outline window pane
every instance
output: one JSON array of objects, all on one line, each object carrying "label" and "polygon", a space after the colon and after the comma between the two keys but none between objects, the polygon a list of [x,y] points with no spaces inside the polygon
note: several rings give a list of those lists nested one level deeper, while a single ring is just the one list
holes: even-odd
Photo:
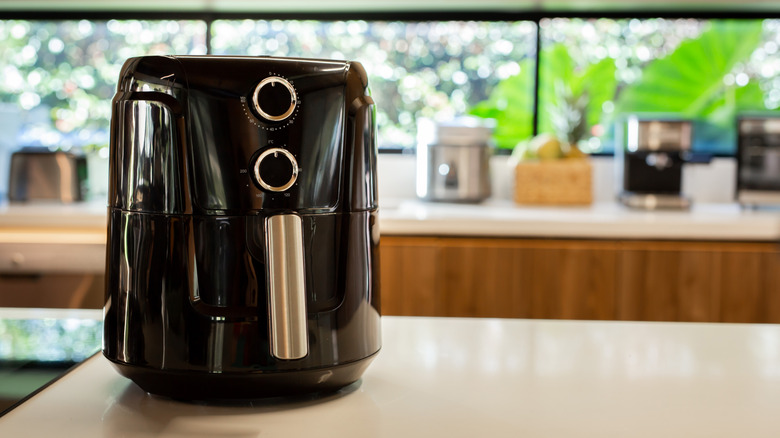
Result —
[{"label": "window pane", "polygon": [[[556,19],[540,21],[541,43],[539,131],[563,134],[570,133],[588,151],[611,151],[614,147],[614,127],[630,114],[691,119],[694,123],[694,150],[733,155],[736,143],[735,116],[743,112],[776,110],[780,103],[780,59],[777,20],[605,19]],[[566,117],[581,114],[582,124],[577,126],[575,117]]]},{"label": "window pane", "polygon": [[520,128],[530,135],[532,118],[533,62],[535,47],[535,24],[531,22],[450,22],[312,21],[237,21],[217,20],[212,27],[212,53],[217,54],[285,56],[352,60],[362,62],[369,75],[369,81],[377,108],[379,146],[385,148],[411,148],[415,146],[416,120],[421,117],[444,120],[471,112],[479,102],[486,100],[499,82],[513,76],[523,76],[523,101],[515,103],[528,117]]},{"label": "window pane", "polygon": [[139,20],[81,21],[46,21],[0,20],[0,100],[0,193],[5,193],[10,152],[20,147],[36,146],[67,150],[76,147],[107,150],[111,104],[121,66],[128,57],[150,54],[204,54],[206,50],[206,24],[201,21],[143,21]]}]

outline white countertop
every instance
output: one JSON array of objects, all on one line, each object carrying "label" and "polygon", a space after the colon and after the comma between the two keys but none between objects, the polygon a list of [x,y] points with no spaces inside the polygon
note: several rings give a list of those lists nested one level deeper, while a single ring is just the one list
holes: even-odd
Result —
[{"label": "white countertop", "polygon": [[[388,199],[380,205],[380,232],[385,235],[474,236],[560,238],[721,240],[746,241],[780,241],[780,210],[747,210],[734,203],[722,204],[695,204],[689,211],[643,211],[633,210],[612,202],[604,202],[582,207],[553,207],[519,206],[508,200],[492,199],[480,204],[430,203],[416,200],[396,200]],[[106,208],[102,203],[63,206],[55,204],[9,205],[0,206],[0,243],[76,243],[105,244]]]},{"label": "white countertop", "polygon": [[699,240],[772,241],[780,239],[780,210],[747,210],[734,203],[724,204],[696,204],[688,211],[643,211],[630,209],[616,203],[595,203],[589,206],[575,207],[553,207],[519,206],[504,200],[489,200],[481,204],[430,203],[413,200],[405,200],[380,209],[380,227],[382,234],[407,235],[482,236],[561,238]]},{"label": "white countertop", "polygon": [[0,229],[14,227],[66,228],[105,228],[107,219],[107,209],[105,201],[100,202],[90,202],[67,204],[52,202],[38,202],[22,204],[16,204],[4,203],[0,204]]},{"label": "white countertop", "polygon": [[0,436],[61,437],[302,437],[306,436],[361,437],[688,437],[776,437],[780,432],[777,409],[780,404],[780,325],[762,325],[553,321],[384,317],[383,349],[360,382],[338,393],[318,399],[279,400],[232,406],[183,403],[150,396],[116,373],[102,356],[94,357],[0,419]]}]

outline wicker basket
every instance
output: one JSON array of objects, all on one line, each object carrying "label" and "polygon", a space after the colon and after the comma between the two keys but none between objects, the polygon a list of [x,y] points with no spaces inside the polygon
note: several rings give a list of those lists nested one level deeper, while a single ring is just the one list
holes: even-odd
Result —
[{"label": "wicker basket", "polygon": [[515,170],[515,185],[514,198],[516,203],[521,204],[552,205],[586,205],[592,203],[592,166],[588,158],[581,159],[565,159],[546,161],[522,161],[517,164]]}]

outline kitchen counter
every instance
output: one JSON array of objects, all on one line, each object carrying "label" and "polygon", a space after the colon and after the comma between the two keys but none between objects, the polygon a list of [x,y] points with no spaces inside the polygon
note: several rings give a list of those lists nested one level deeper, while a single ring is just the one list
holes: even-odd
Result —
[{"label": "kitchen counter", "polygon": [[627,437],[776,437],[780,431],[776,410],[780,403],[780,326],[764,325],[554,321],[537,320],[414,318],[384,317],[384,348],[359,383],[327,396],[223,405],[193,404],[152,397],[116,373],[104,358],[95,356],[0,419],[0,436],[117,437],[182,437],[186,436],[275,437],[328,436],[355,437]]},{"label": "kitchen counter", "polygon": [[105,230],[107,209],[105,201],[99,202],[90,202],[67,204],[63,204],[52,202],[40,202],[21,204],[0,203],[0,230],[8,228],[48,228],[91,229],[100,228]]},{"label": "kitchen counter", "polygon": [[589,206],[565,207],[518,206],[510,201],[491,199],[481,204],[428,203],[414,200],[404,200],[380,209],[380,229],[383,234],[402,235],[473,236],[559,238],[698,240],[755,241],[775,241],[780,239],[780,210],[746,210],[735,204],[695,204],[690,210],[680,211],[669,210],[649,211],[633,210],[616,203],[595,203]]},{"label": "kitchen counter", "polygon": [[[389,199],[382,202],[380,209],[380,230],[385,235],[426,235],[571,238],[718,240],[771,241],[780,239],[780,210],[750,210],[733,203],[721,204],[694,204],[692,209],[684,211],[634,211],[611,201],[580,207],[557,207],[519,206],[508,200],[491,199],[480,204],[431,203],[414,200]],[[105,243],[106,207],[101,203],[64,206],[51,204],[0,206],[0,243],[30,241],[58,241],[45,233],[46,228],[60,235],[63,243],[74,243],[74,239],[91,243]],[[63,235],[66,230],[72,231],[71,237]],[[44,233],[37,238],[34,233]]]},{"label": "kitchen counter", "polygon": [[23,273],[55,272],[60,273],[87,273],[102,274],[105,268],[106,216],[105,203],[89,203],[65,205],[52,203],[36,203],[23,205],[0,204],[0,272]]},{"label": "kitchen counter", "polygon": [[[552,207],[518,206],[507,200],[492,199],[480,204],[428,203],[415,200],[388,200],[380,206],[380,230],[383,235],[430,236],[526,237],[535,238],[682,240],[741,241],[771,242],[780,240],[780,210],[745,210],[734,204],[696,204],[690,211],[639,211],[629,209],[615,203],[598,203],[583,207]],[[106,210],[103,202],[64,206],[56,204],[0,205],[0,272],[27,273],[48,272],[101,274],[105,268]]]},{"label": "kitchen counter", "polygon": [[[780,210],[745,210],[734,204],[697,204],[689,211],[642,211],[632,210],[612,202],[597,203],[582,207],[552,207],[518,206],[508,200],[492,199],[480,204],[428,203],[415,200],[399,200],[387,199],[380,206],[380,230],[383,235],[430,236],[526,237],[537,238],[683,240],[736,241],[772,242],[780,240]],[[103,202],[64,206],[56,204],[0,205],[0,272],[34,273],[42,271],[103,273],[105,260],[106,208]]]}]

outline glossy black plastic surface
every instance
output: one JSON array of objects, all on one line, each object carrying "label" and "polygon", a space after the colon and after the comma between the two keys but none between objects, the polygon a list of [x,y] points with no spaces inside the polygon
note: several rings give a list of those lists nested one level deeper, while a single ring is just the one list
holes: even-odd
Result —
[{"label": "glossy black plastic surface", "polygon": [[[682,157],[683,151],[662,151],[658,152],[646,151],[626,153],[624,159],[623,186],[626,191],[634,193],[646,193],[679,194],[681,190],[682,176],[682,168],[685,162]],[[666,166],[653,166],[647,163],[648,156],[654,154],[664,154],[668,160]]]},{"label": "glossy black plastic surface", "polygon": [[[329,212],[377,209],[375,165],[376,148],[373,118],[373,102],[368,94],[366,73],[358,63],[272,58],[228,57],[153,57],[130,58],[124,65],[117,94],[113,100],[110,206],[127,210],[167,213],[254,214],[260,211],[285,210]],[[297,183],[282,195],[265,191],[254,185],[251,159],[257,152],[273,147],[288,149],[295,157],[301,170]],[[271,76],[283,77],[294,86],[299,100],[294,113],[284,121],[274,122],[263,119],[253,110],[252,96],[259,81]]]},{"label": "glossy black plastic surface", "polygon": [[[234,57],[142,57],[126,62],[113,104],[104,341],[104,354],[122,372],[150,392],[176,398],[250,398],[335,389],[356,380],[380,348],[376,158],[373,106],[362,67],[356,63],[291,59]],[[308,355],[296,360],[277,359],[270,353],[265,219],[275,214],[296,214],[302,221]],[[283,77],[294,86],[298,100],[293,115],[277,123],[263,119],[251,106],[252,94],[261,80],[270,76]],[[281,148],[292,153],[300,168],[295,185],[279,193],[265,189],[254,179],[254,160],[268,148]],[[276,182],[291,170],[283,166],[279,169],[262,169]]]},{"label": "glossy black plastic surface", "polygon": [[316,392],[323,393],[337,390],[358,380],[375,356],[373,355],[361,360],[322,369],[309,369],[271,373],[232,373],[206,373],[156,370],[111,362],[118,371],[135,382],[146,391],[182,400],[213,401],[249,400],[258,398],[258,391],[262,392],[263,397],[287,397]]},{"label": "glossy black plastic surface", "polygon": [[109,236],[121,235],[123,239],[110,245],[108,257],[108,293],[106,305],[104,354],[114,361],[157,369],[211,373],[263,373],[325,367],[359,360],[374,354],[380,346],[378,279],[374,273],[377,269],[376,213],[303,215],[304,228],[308,323],[310,351],[305,358],[293,361],[275,359],[270,355],[262,241],[263,226],[257,217],[174,216],[115,211],[110,215]]}]

